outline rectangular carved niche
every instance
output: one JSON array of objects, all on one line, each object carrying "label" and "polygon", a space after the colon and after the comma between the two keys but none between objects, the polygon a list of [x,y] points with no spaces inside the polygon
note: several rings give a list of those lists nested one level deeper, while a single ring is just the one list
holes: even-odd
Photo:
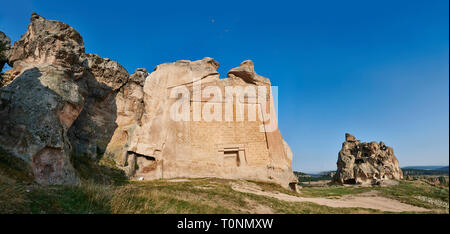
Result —
[{"label": "rectangular carved niche", "polygon": [[224,167],[239,167],[246,166],[247,162],[245,154],[245,146],[242,144],[235,144],[231,145],[216,145],[218,152],[218,163]]}]

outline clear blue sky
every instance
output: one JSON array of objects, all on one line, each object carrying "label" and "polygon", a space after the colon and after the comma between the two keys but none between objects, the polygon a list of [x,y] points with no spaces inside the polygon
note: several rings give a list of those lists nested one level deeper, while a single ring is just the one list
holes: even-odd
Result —
[{"label": "clear blue sky", "polygon": [[283,136],[291,146],[294,153],[293,169],[308,172],[335,169],[338,152],[344,139],[344,133],[349,132],[364,141],[381,140],[393,147],[402,166],[417,165],[449,165],[449,0],[417,1],[270,1],[158,1],[154,2],[120,1],[73,1],[66,3],[59,1],[25,1],[20,0],[2,2],[0,10],[0,29],[16,41],[25,32],[32,10],[49,19],[61,20],[72,26],[82,34],[87,52],[101,55],[119,61],[131,74],[138,66],[152,70],[157,64],[183,59],[196,60],[207,56],[216,59],[221,65],[219,71],[224,78],[228,70],[246,59],[252,59],[258,73],[271,79],[273,85],[279,86],[279,125]]}]

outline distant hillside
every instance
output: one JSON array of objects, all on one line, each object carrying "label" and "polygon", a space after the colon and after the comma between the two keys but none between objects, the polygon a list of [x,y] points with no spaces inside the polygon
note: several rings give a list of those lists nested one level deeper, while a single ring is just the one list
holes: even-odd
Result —
[{"label": "distant hillside", "polygon": [[[401,168],[404,176],[444,176],[449,174],[449,166],[410,166]],[[336,172],[334,171],[326,171],[318,173],[306,173],[302,172],[294,171],[294,173],[297,177],[300,185],[305,182],[310,182],[324,180],[331,180]]]},{"label": "distant hillside", "polygon": [[297,177],[300,185],[303,182],[307,182],[325,180],[331,180],[335,173],[335,171],[329,171],[321,172],[317,174],[311,174],[295,171],[294,172],[294,173]]},{"label": "distant hillside", "polygon": [[442,167],[435,170],[438,170],[449,171],[449,166],[444,166],[446,167]]},{"label": "distant hillside", "polygon": [[295,171],[293,171],[294,175],[298,177],[310,177],[310,175],[306,173]]},{"label": "distant hillside", "polygon": [[447,171],[449,170],[449,166],[406,166],[408,167],[403,167],[402,170],[406,169],[410,169],[427,170],[442,170]]},{"label": "distant hillside", "polygon": [[447,168],[447,169],[440,170],[424,169],[426,170],[420,169],[414,169],[404,168],[402,169],[404,177],[405,176],[440,176],[447,175],[449,174],[448,167]]}]

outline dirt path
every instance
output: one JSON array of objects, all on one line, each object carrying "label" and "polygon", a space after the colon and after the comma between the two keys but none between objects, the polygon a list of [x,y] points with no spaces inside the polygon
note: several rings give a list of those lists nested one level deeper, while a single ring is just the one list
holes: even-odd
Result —
[{"label": "dirt path", "polygon": [[231,185],[234,190],[241,192],[251,193],[275,198],[281,200],[291,202],[310,202],[331,207],[342,207],[357,208],[355,207],[364,208],[377,209],[382,211],[399,212],[425,212],[430,210],[423,208],[402,203],[396,200],[380,196],[379,196],[377,191],[373,191],[356,195],[346,195],[336,199],[322,198],[319,197],[315,198],[292,196],[284,193],[263,191],[259,186],[249,183],[232,183]]},{"label": "dirt path", "polygon": [[187,179],[170,179],[166,181],[171,182],[188,182],[192,180]]}]

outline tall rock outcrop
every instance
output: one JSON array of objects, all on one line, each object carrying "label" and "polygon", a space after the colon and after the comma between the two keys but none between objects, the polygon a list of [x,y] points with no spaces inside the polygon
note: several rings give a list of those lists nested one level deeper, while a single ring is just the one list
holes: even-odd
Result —
[{"label": "tall rock outcrop", "polygon": [[33,12],[27,32],[19,40],[15,42],[8,53],[7,62],[12,68],[5,72],[0,93],[0,146],[2,150],[26,162],[36,181],[43,184],[76,184],[78,180],[76,172],[70,162],[70,155],[75,154],[85,154],[94,158],[105,149],[115,128],[115,95],[123,84],[127,82],[129,76],[126,70],[117,63],[108,59],[103,59],[96,55],[85,54],[83,41],[81,35],[74,29],[65,23],[46,19]]},{"label": "tall rock outcrop", "polygon": [[0,90],[0,146],[4,150],[28,163],[36,181],[45,184],[76,184],[77,178],[74,169],[70,163],[71,146],[67,136],[67,132],[82,110],[85,102],[86,88],[76,83],[79,76],[76,72],[78,64],[78,58],[84,51],[84,45],[79,33],[68,25],[60,22],[47,20],[34,13],[31,17],[27,32],[10,49],[7,60],[12,69],[5,72],[3,86]]},{"label": "tall rock outcrop", "polygon": [[86,54],[79,57],[84,70],[83,79],[78,80],[78,83],[86,87],[88,91],[86,97],[86,102],[82,111],[68,132],[69,139],[73,147],[73,154],[76,156],[86,156],[95,160],[102,157],[109,142],[117,126],[115,122],[117,117],[116,95],[119,93],[120,88],[128,82],[129,74],[120,64],[107,58],[101,58],[100,56],[92,54]]},{"label": "tall rock outcrop", "polygon": [[334,177],[335,182],[349,184],[378,184],[386,180],[395,180],[402,179],[403,175],[398,163],[398,161],[394,154],[393,148],[387,146],[382,142],[378,143],[376,142],[362,143],[350,134],[346,133],[345,137],[346,139],[338,156],[337,167],[337,171]]},{"label": "tall rock outcrop", "polygon": [[78,63],[79,58],[85,51],[82,37],[75,29],[64,23],[52,20],[48,20],[35,13],[33,13],[26,33],[22,36],[20,40],[15,42],[8,58],[8,64],[16,69],[23,66],[31,66],[37,64],[52,64],[66,67],[70,67]]},{"label": "tall rock outcrop", "polygon": [[[145,81],[149,74],[146,69],[138,68],[129,78],[129,82],[125,85],[121,87],[116,97],[116,110],[117,116],[116,121],[117,127],[115,130],[107,149],[105,156],[109,157],[117,161],[119,165],[124,166],[126,163],[122,161],[126,158],[121,155],[127,154],[128,150],[127,150],[133,135],[136,128],[142,126],[142,118],[144,111],[144,91],[143,89]],[[129,176],[134,175],[129,171],[129,168],[124,168]]]},{"label": "tall rock outcrop", "polygon": [[[238,120],[236,111],[231,121],[227,121],[224,113],[220,114],[220,120],[207,121],[203,117],[204,113],[195,121],[195,105],[204,110],[211,97],[196,98],[195,93],[204,93],[207,88],[215,87],[221,94],[225,94],[227,88],[242,88],[262,86],[268,88],[267,98],[261,104],[256,96],[249,96],[242,101],[244,112],[253,108],[259,111],[266,111],[259,105],[268,106],[273,102],[269,89],[270,80],[258,75],[254,70],[253,62],[249,60],[242,63],[240,67],[233,68],[225,79],[220,79],[217,70],[219,64],[211,58],[205,58],[197,61],[184,60],[158,65],[152,73],[142,82],[129,82],[117,98],[118,114],[117,119],[118,127],[105,153],[120,163],[129,176],[150,179],[185,177],[217,177],[235,179],[251,179],[275,182],[287,187],[294,188],[297,181],[292,172],[292,152],[277,128],[273,130],[261,131],[262,121]],[[176,121],[171,118],[171,107],[181,99],[173,98],[171,94],[175,89],[180,87],[185,88],[188,95],[189,121]],[[226,108],[227,98],[223,95],[213,101],[221,108]],[[131,75],[130,80],[134,80],[135,75]],[[196,82],[200,83],[196,91]],[[137,79],[141,81],[144,74]]]},{"label": "tall rock outcrop", "polygon": [[[76,172],[70,162],[70,157],[84,156],[96,160],[102,157],[112,158],[132,178],[152,179],[182,177],[218,177],[236,179],[251,179],[275,182],[287,187],[295,188],[297,180],[292,171],[292,152],[278,130],[269,79],[256,74],[252,60],[243,61],[239,67],[231,69],[226,79],[220,79],[217,70],[219,65],[212,57],[194,61],[183,60],[158,65],[150,75],[146,69],[139,68],[131,75],[117,62],[92,54],[86,54],[82,37],[76,30],[64,23],[46,19],[33,13],[27,32],[8,50],[6,62],[13,68],[5,72],[0,91],[0,149],[26,162],[36,181],[43,184],[76,184],[78,180]],[[185,111],[191,120],[173,120],[173,106],[181,102],[189,105]],[[225,95],[228,88],[245,90],[246,96],[235,95],[231,97],[211,95],[211,87]],[[217,111],[223,107],[232,111],[231,116]],[[253,119],[248,119],[249,110],[255,110]],[[201,110],[199,120],[195,115],[197,107]],[[204,119],[215,112],[214,119]],[[245,119],[240,119],[238,113],[244,113]],[[184,93],[172,94],[181,88]],[[266,92],[260,92],[258,87],[263,87]]]}]

